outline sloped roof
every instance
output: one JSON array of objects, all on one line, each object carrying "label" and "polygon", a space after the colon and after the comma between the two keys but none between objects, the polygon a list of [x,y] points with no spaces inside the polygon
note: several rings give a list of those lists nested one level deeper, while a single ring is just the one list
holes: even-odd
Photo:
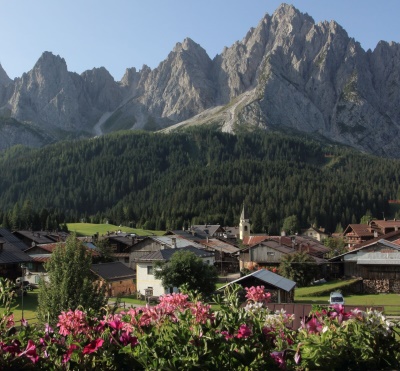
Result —
[{"label": "sloped roof", "polygon": [[[32,247],[26,249],[25,252],[29,254],[30,254],[31,250],[33,250],[39,248],[45,251],[47,251],[51,253],[53,252],[59,243],[51,243],[49,244],[42,244]],[[66,244],[64,243],[60,243],[64,245]]]},{"label": "sloped roof", "polygon": [[91,270],[97,275],[106,281],[118,281],[118,280],[134,278],[136,275],[135,271],[127,266],[121,262],[109,262],[111,263],[92,264]]},{"label": "sloped roof", "polygon": [[214,253],[207,251],[203,249],[198,249],[193,246],[188,246],[180,248],[175,248],[173,249],[169,248],[151,252],[134,260],[141,262],[142,261],[169,261],[174,253],[181,251],[189,251],[193,253],[198,257],[203,258],[209,257],[213,257]]},{"label": "sloped roof", "polygon": [[203,247],[202,245],[193,241],[185,239],[186,238],[179,238],[176,236],[171,236],[154,236],[148,237],[161,244],[171,247],[173,246],[173,240],[171,239],[175,238],[176,246],[178,248],[182,248],[188,246],[193,246],[202,249]]},{"label": "sloped roof", "polygon": [[14,232],[14,234],[23,236],[24,237],[32,241],[37,244],[42,244],[55,243],[54,239],[50,238],[47,234],[46,232],[40,232],[24,230],[19,230]]},{"label": "sloped roof", "polygon": [[4,228],[0,228],[0,239],[2,238],[8,242],[9,243],[16,247],[20,250],[22,251],[26,250],[27,247],[23,241],[22,241],[8,230]]},{"label": "sloped roof", "polygon": [[52,254],[32,254],[34,255],[30,255],[30,256],[34,262],[43,263],[48,261],[49,260],[50,260]]},{"label": "sloped roof", "polygon": [[371,231],[371,230],[370,226],[366,224],[349,224],[347,228],[345,230],[343,234],[344,235],[348,234],[349,233],[355,233],[353,234],[359,237],[373,237],[375,232]]},{"label": "sloped roof", "polygon": [[210,236],[214,236],[214,235],[218,229],[223,228],[219,225],[211,225],[207,224],[205,225],[193,225],[190,227],[190,231],[194,231],[194,232],[199,234],[202,235]]},{"label": "sloped roof", "polygon": [[400,220],[373,220],[369,223],[372,225],[375,224],[380,227],[383,228],[396,228],[396,227],[400,228]]},{"label": "sloped roof", "polygon": [[234,246],[233,245],[215,238],[211,238],[200,243],[204,245],[204,246],[220,251],[220,250],[225,253],[232,254],[236,253],[240,250],[238,247]]},{"label": "sloped roof", "polygon": [[256,235],[254,236],[244,236],[242,241],[243,245],[250,246],[254,245],[266,240],[267,239],[271,237],[267,235]]},{"label": "sloped roof", "polygon": [[16,237],[11,234],[10,232],[3,228],[0,228],[0,239],[3,245],[3,247],[0,253],[0,265],[11,264],[17,264],[24,263],[32,261],[29,255],[22,251],[18,245],[18,242],[16,242]]},{"label": "sloped roof", "polygon": [[296,282],[290,280],[284,277],[265,269],[261,269],[257,271],[233,281],[228,284],[221,287],[218,290],[222,289],[230,284],[236,283],[240,284],[240,282],[252,277],[256,278],[262,282],[266,284],[270,285],[283,290],[289,292],[296,286]]}]

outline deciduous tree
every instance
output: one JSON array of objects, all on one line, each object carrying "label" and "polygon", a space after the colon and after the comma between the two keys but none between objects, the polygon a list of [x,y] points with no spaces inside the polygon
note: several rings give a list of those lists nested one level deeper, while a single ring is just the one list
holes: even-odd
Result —
[{"label": "deciduous tree", "polygon": [[298,252],[300,253],[290,254],[286,255],[282,260],[279,267],[279,274],[291,280],[296,282],[298,287],[303,287],[309,285],[314,279],[319,278],[319,268],[315,261],[311,256],[304,252]]},{"label": "deciduous tree", "polygon": [[55,323],[61,311],[74,310],[80,307],[87,309],[92,309],[95,313],[99,313],[106,303],[105,286],[101,286],[95,282],[91,272],[92,257],[84,245],[73,235],[69,236],[65,244],[58,244],[56,248],[53,252],[51,258],[45,265],[48,275],[49,281],[42,279],[39,285],[38,306],[38,313],[39,319],[43,322]]},{"label": "deciduous tree", "polygon": [[215,267],[204,263],[202,259],[196,256],[193,252],[187,251],[178,251],[173,254],[169,262],[158,264],[156,266],[155,273],[155,277],[162,280],[162,283],[165,288],[172,287],[181,287],[184,285],[187,290],[196,291],[205,295],[211,294],[215,289],[218,275]]}]

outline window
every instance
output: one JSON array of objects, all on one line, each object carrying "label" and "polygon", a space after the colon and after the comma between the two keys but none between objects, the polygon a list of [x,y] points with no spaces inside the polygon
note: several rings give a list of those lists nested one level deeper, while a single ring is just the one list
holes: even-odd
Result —
[{"label": "window", "polygon": [[129,257],[125,257],[124,259],[124,263],[129,263]]},{"label": "window", "polygon": [[269,252],[271,251],[267,252],[267,256],[274,256],[275,254],[275,252]]},{"label": "window", "polygon": [[154,274],[153,271],[153,266],[147,266],[147,275],[153,275]]}]

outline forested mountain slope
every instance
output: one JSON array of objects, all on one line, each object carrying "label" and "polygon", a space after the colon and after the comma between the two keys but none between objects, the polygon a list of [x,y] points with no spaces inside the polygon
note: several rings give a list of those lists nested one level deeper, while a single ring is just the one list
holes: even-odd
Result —
[{"label": "forested mountain slope", "polygon": [[46,209],[56,211],[60,221],[78,221],[82,216],[97,223],[106,218],[112,222],[158,229],[181,228],[184,223],[220,223],[224,225],[236,225],[244,202],[257,232],[279,233],[284,217],[296,214],[304,227],[314,223],[334,231],[338,223],[345,227],[349,223],[359,222],[360,217],[370,210],[374,216],[388,215],[388,199],[396,199],[399,192],[400,162],[360,154],[351,149],[275,133],[258,132],[233,135],[208,128],[199,128],[168,134],[127,131],[91,139],[72,142],[62,142],[36,150],[17,147],[0,155],[0,217],[12,219],[19,215],[18,228],[30,228],[33,222],[26,215],[32,210],[40,214]]}]

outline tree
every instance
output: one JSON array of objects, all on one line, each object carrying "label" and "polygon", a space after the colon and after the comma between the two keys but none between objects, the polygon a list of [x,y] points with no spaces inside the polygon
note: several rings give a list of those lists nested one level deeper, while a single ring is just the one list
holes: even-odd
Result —
[{"label": "tree", "polygon": [[61,311],[74,310],[80,307],[93,310],[96,314],[100,313],[107,301],[105,294],[105,285],[101,286],[95,282],[91,272],[92,257],[83,244],[76,239],[76,235],[72,234],[67,239],[65,245],[59,244],[53,252],[51,258],[45,265],[48,275],[48,281],[42,279],[39,284],[38,305],[38,318],[43,322],[55,323]]},{"label": "tree", "polygon": [[373,220],[373,217],[370,210],[367,210],[366,214],[365,215],[361,217],[360,224],[369,224],[370,221]]},{"label": "tree", "polygon": [[218,276],[216,268],[203,262],[201,258],[197,257],[193,252],[181,250],[174,253],[169,261],[170,262],[156,264],[155,274],[155,278],[162,280],[162,283],[165,288],[172,287],[180,287],[184,285],[188,291],[197,291],[205,295],[209,295],[214,291]]},{"label": "tree", "polygon": [[282,229],[288,234],[293,234],[299,231],[300,229],[299,221],[296,215],[292,215],[290,216],[285,218],[284,221]]},{"label": "tree", "polygon": [[330,252],[324,256],[327,258],[331,258],[335,256],[337,256],[344,253],[348,251],[346,248],[346,244],[343,238],[335,238],[329,237],[324,240],[323,244],[328,247],[330,248]]},{"label": "tree", "polygon": [[311,256],[304,252],[298,252],[300,253],[288,254],[281,260],[279,268],[279,274],[291,280],[296,282],[298,287],[303,287],[309,285],[314,279],[318,278],[319,272],[319,268],[315,261]]}]

